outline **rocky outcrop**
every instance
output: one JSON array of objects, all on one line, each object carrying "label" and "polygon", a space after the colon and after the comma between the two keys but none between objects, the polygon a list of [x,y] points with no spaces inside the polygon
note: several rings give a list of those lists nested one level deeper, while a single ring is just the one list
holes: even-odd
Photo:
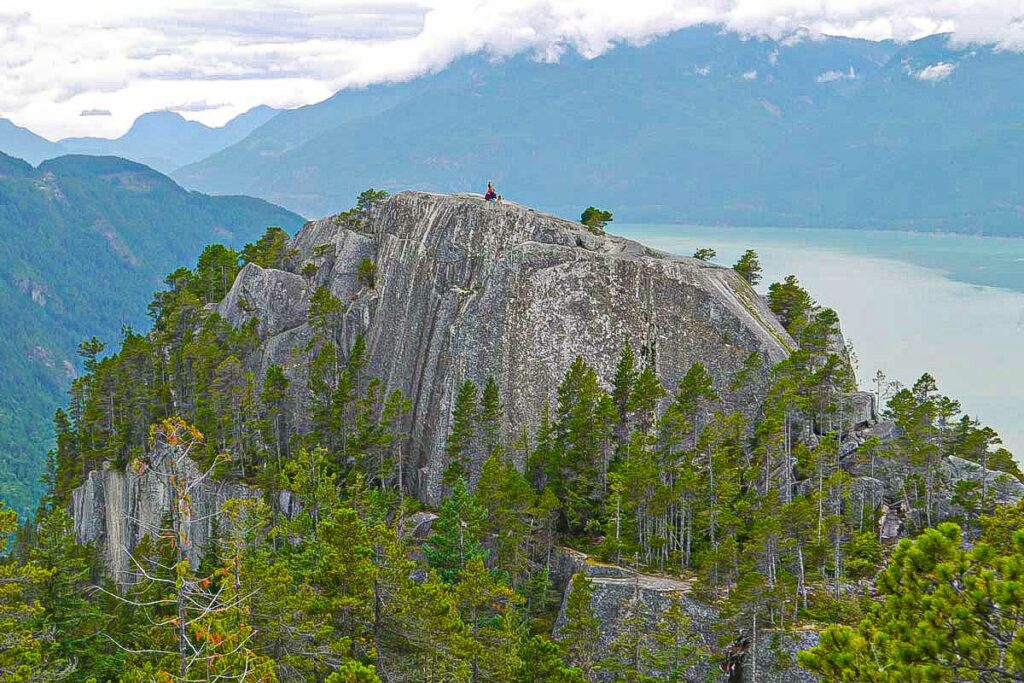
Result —
[{"label": "rocky outcrop", "polygon": [[[560,547],[552,557],[552,580],[556,588],[563,593],[562,608],[555,622],[554,635],[556,639],[565,622],[565,609],[568,587],[574,574],[582,573],[590,578],[593,588],[591,606],[599,622],[600,634],[597,651],[606,654],[610,646],[626,627],[636,628],[635,618],[640,615],[648,631],[657,628],[658,619],[676,600],[690,621],[690,626],[709,653],[718,653],[697,663],[688,671],[686,680],[699,681],[714,680],[732,683],[810,683],[819,679],[796,663],[796,652],[817,645],[817,633],[813,631],[766,630],[759,632],[756,644],[738,640],[722,648],[718,610],[689,596],[693,583],[684,579],[635,572],[630,569],[598,562],[578,551]],[[655,677],[664,676],[667,672],[651,670],[642,673]]]},{"label": "rocky outcrop", "polygon": [[[297,269],[311,275],[307,290],[326,285],[347,308],[338,335],[343,347],[362,334],[367,343],[370,374],[382,379],[388,391],[399,389],[413,403],[409,419],[411,476],[421,500],[438,503],[445,464],[443,451],[456,389],[467,378],[481,385],[492,375],[501,388],[507,426],[517,430],[536,426],[543,403],[553,399],[561,377],[576,356],[582,356],[607,382],[622,348],[628,341],[653,361],[664,384],[671,389],[696,360],[706,364],[727,407],[755,411],[768,381],[768,368],[786,356],[794,343],[761,299],[733,270],[661,253],[625,239],[594,235],[586,227],[507,202],[487,203],[477,196],[403,192],[392,197],[357,230],[330,217],[307,224],[293,241]],[[264,342],[259,367],[280,363],[292,382],[294,413],[302,419],[309,333],[301,276],[249,266],[243,271],[218,311],[237,325],[256,315]],[[763,372],[737,393],[730,383],[752,351],[763,358]],[[364,260],[376,264],[373,287],[358,273]]]},{"label": "rocky outcrop", "polygon": [[[172,492],[167,479],[149,467],[129,468],[124,471],[110,467],[88,473],[82,485],[73,491],[72,502],[75,535],[78,543],[95,545],[101,551],[107,574],[122,588],[134,582],[136,572],[130,555],[146,535],[155,540],[166,532],[168,514],[171,508]],[[207,479],[200,484],[190,493],[191,523],[188,529],[191,565],[197,566],[208,543],[216,514],[227,500],[260,497],[262,492],[243,485]],[[289,512],[294,504],[286,491],[277,502],[280,511]],[[198,468],[189,461],[190,477],[199,475]]]},{"label": "rocky outcrop", "polygon": [[1024,496],[1024,484],[1015,477],[1004,472],[985,469],[982,465],[959,457],[949,457],[944,464],[944,475],[947,480],[953,482],[970,482],[977,486],[979,492],[983,487],[986,492],[985,497],[991,500],[995,505],[1009,505],[1018,503]]},{"label": "rocky outcrop", "polygon": [[759,632],[757,644],[751,644],[741,661],[743,683],[814,683],[820,680],[818,676],[800,667],[797,661],[797,652],[817,646],[820,640],[819,632],[812,630],[772,630]]},{"label": "rocky outcrop", "polygon": [[[642,619],[647,632],[657,628],[658,619],[676,600],[690,621],[690,627],[710,652],[716,645],[714,626],[718,616],[716,610],[687,596],[692,586],[690,582],[676,578],[639,573],[619,566],[597,562],[582,553],[563,548],[557,550],[553,562],[552,582],[563,592],[562,606],[554,626],[554,636],[557,640],[565,621],[565,608],[569,595],[569,585],[574,574],[583,573],[591,580],[593,591],[591,606],[600,624],[600,636],[596,652],[608,653],[612,644],[627,626],[635,629],[635,623],[628,623],[638,617]],[[689,680],[704,680],[719,668],[708,660],[695,665],[688,673]],[[668,672],[652,670],[643,672],[650,676],[664,675]],[[599,674],[602,680],[612,680]]]},{"label": "rocky outcrop", "polygon": [[308,316],[310,295],[306,281],[302,276],[281,270],[265,269],[250,262],[239,272],[231,289],[217,308],[217,312],[235,325],[241,325],[253,318],[258,319],[257,330],[262,338],[271,337],[304,324]]}]

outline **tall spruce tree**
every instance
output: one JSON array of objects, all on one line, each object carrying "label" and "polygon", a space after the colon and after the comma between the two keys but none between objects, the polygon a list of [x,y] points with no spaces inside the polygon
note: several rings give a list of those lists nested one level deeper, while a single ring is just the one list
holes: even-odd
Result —
[{"label": "tall spruce tree", "polygon": [[472,380],[466,379],[460,386],[456,395],[451,420],[451,424],[445,450],[448,462],[444,475],[444,481],[447,486],[454,486],[460,479],[471,480],[473,459],[476,453],[478,416],[477,387]]},{"label": "tall spruce tree", "polygon": [[443,580],[448,583],[455,583],[460,573],[471,559],[487,557],[481,543],[488,512],[476,502],[476,498],[469,491],[465,480],[461,478],[454,483],[450,494],[442,504],[438,518],[434,521],[431,534],[424,546],[424,554],[431,567],[435,569]]}]

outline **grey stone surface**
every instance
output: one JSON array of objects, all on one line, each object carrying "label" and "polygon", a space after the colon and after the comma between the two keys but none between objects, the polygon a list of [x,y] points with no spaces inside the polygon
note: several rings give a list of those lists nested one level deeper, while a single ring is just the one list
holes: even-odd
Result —
[{"label": "grey stone surface", "polygon": [[296,274],[274,269],[264,269],[252,262],[243,267],[225,298],[217,307],[218,313],[236,326],[246,323],[255,316],[259,320],[257,329],[261,339],[272,336],[302,324],[308,316],[310,295],[305,278]]},{"label": "grey stone surface", "polygon": [[[134,570],[130,555],[144,536],[158,538],[170,506],[172,493],[167,480],[152,468],[129,468],[125,471],[106,467],[89,473],[82,485],[73,491],[72,500],[75,537],[80,544],[93,544],[101,550],[107,573],[121,588],[133,582]],[[227,500],[259,497],[263,493],[240,484],[206,480],[193,490],[190,497],[192,520],[188,533],[191,544],[189,559],[193,566],[198,566],[202,551],[209,539],[213,518]],[[293,504],[286,495],[279,503],[280,509],[289,512]],[[190,476],[196,476],[200,472],[190,460]]]},{"label": "grey stone surface", "polygon": [[402,537],[417,542],[425,541],[432,531],[433,522],[438,518],[437,514],[427,511],[422,511],[413,514],[403,520],[402,521],[401,533]]},{"label": "grey stone surface", "polygon": [[[982,486],[986,489],[987,497],[991,498],[995,504],[1004,505],[1018,503],[1024,496],[1024,483],[1012,476],[1001,472],[985,469],[981,464],[957,457],[949,457],[943,465],[943,473],[946,481],[950,483],[947,493],[952,491],[956,482],[974,482],[979,486],[979,494]],[[942,502],[949,504],[947,499]]]},{"label": "grey stone surface", "polygon": [[873,424],[877,421],[877,412],[874,393],[864,391],[857,391],[847,395],[842,404],[844,412],[844,418],[857,427],[864,427]]},{"label": "grey stone surface", "polygon": [[[622,630],[624,620],[636,609],[644,617],[645,628],[656,628],[658,618],[676,599],[690,619],[691,627],[711,652],[722,653],[717,625],[719,615],[715,608],[688,596],[693,586],[692,581],[666,576],[638,573],[626,568],[597,562],[583,553],[565,548],[558,548],[552,558],[552,582],[562,594],[562,608],[555,622],[553,635],[557,639],[565,621],[565,607],[572,575],[582,572],[590,578],[594,590],[591,605],[600,623],[599,652],[605,652]],[[729,659],[735,666],[736,673],[730,678],[717,661],[706,660],[695,665],[687,674],[686,680],[697,682],[710,680],[735,682],[746,681],[761,683],[808,683],[819,679],[798,667],[795,652],[817,644],[817,632],[764,630],[760,633],[757,641],[737,650],[739,657]],[[645,671],[646,675],[657,677],[665,672]]]},{"label": "grey stone surface", "polygon": [[[390,198],[357,232],[329,217],[308,223],[292,241],[294,273],[246,264],[216,311],[236,327],[257,317],[261,345],[244,363],[261,378],[271,364],[280,365],[290,380],[287,417],[289,432],[308,430],[308,365],[316,344],[309,323],[309,298],[318,286],[327,286],[344,304],[345,312],[335,340],[346,352],[361,333],[367,342],[369,375],[380,377],[387,392],[399,388],[413,404],[408,420],[410,476],[421,499],[435,505],[440,497],[448,425],[456,388],[468,377],[481,385],[493,375],[501,388],[507,426],[517,430],[534,428],[544,401],[553,401],[562,374],[579,354],[608,382],[623,344],[630,342],[644,354],[656,353],[656,368],[664,384],[672,389],[695,361],[707,365],[726,407],[755,412],[768,382],[769,367],[786,356],[794,343],[763,302],[734,271],[694,259],[669,256],[622,238],[595,235],[580,224],[552,217],[510,202],[486,203],[477,196],[402,192]],[[105,470],[91,473],[75,495],[76,532],[81,541],[101,544],[113,575],[126,571],[129,552],[167,510],[169,493],[151,475]],[[196,504],[208,512],[227,497],[253,495],[242,487],[222,483],[203,492]],[[737,393],[729,385],[751,351],[762,355],[764,371]],[[377,265],[374,288],[357,277],[359,264],[367,258]],[[192,537],[201,547],[206,532],[198,527]]]},{"label": "grey stone surface", "polygon": [[[597,563],[585,559],[578,566],[578,571],[585,573],[591,580],[593,587],[591,606],[600,624],[597,653],[607,653],[615,639],[622,633],[623,623],[635,615],[641,615],[644,629],[656,629],[659,615],[667,611],[676,599],[689,618],[691,627],[707,648],[716,646],[714,627],[717,616],[716,610],[686,596],[692,586],[689,582],[675,578],[638,573],[616,566]],[[706,660],[696,664],[687,674],[690,680],[705,680],[707,675],[719,672],[718,666]],[[569,596],[568,585],[563,590],[562,607],[555,623],[553,636],[557,640],[565,621],[565,607]],[[652,670],[643,672],[651,676],[665,675],[665,672]],[[600,681],[613,680],[600,672],[597,676]]]},{"label": "grey stone surface", "polygon": [[800,667],[797,662],[796,656],[798,652],[816,646],[819,642],[819,632],[810,630],[790,631],[766,630],[759,633],[757,644],[752,644],[743,660],[742,680],[746,683],[813,683],[820,680],[818,676]]}]

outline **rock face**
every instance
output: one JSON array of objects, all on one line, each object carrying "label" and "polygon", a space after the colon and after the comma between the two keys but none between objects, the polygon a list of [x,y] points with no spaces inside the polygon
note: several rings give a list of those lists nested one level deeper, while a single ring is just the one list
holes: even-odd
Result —
[{"label": "rock face", "polygon": [[820,680],[818,676],[800,667],[797,662],[797,653],[818,645],[820,641],[819,632],[810,630],[783,631],[775,630],[765,630],[759,634],[757,645],[752,644],[742,661],[742,683],[813,683]]},{"label": "rock face", "polygon": [[[692,586],[689,582],[674,578],[638,573],[622,567],[595,562],[582,553],[562,548],[557,551],[552,578],[557,588],[563,592],[562,607],[554,625],[554,638],[558,638],[565,621],[565,609],[569,594],[568,588],[574,574],[582,573],[590,578],[593,588],[591,606],[600,624],[600,635],[597,652],[606,654],[616,638],[622,632],[625,621],[638,615],[642,618],[648,631],[656,628],[658,617],[670,608],[673,601],[679,600],[681,609],[690,618],[690,626],[707,648],[715,647],[714,624],[718,615],[714,609],[686,596]],[[704,680],[720,668],[706,661],[694,666],[688,673],[688,680]],[[645,675],[658,676],[668,672],[646,671]],[[609,676],[600,680],[612,680]]]},{"label": "rock face", "polygon": [[[149,467],[139,471],[105,468],[90,472],[82,485],[73,491],[72,499],[75,536],[79,543],[95,545],[102,550],[104,564],[109,576],[122,588],[134,582],[134,570],[130,556],[144,536],[158,537],[171,504],[171,490],[166,480]],[[190,563],[196,567],[209,539],[215,513],[219,513],[224,502],[230,499],[245,499],[263,496],[262,492],[239,484],[205,480],[192,491],[190,500],[192,519],[188,532],[191,543]],[[285,493],[278,502],[279,509],[288,513],[293,503]],[[193,464],[191,477],[199,473]]]},{"label": "rock face", "polygon": [[[467,378],[481,385],[492,375],[501,388],[507,426],[516,429],[535,427],[544,402],[553,399],[562,374],[579,354],[608,381],[622,347],[628,342],[653,361],[664,384],[671,389],[696,360],[706,364],[726,405],[755,411],[768,381],[768,369],[795,345],[762,300],[733,270],[657,252],[626,239],[595,235],[579,224],[552,217],[512,203],[487,203],[477,196],[403,192],[388,199],[357,232],[329,218],[307,224],[292,242],[298,253],[296,271],[310,263],[318,268],[307,289],[327,286],[347,307],[340,335],[344,346],[361,334],[367,343],[370,374],[383,380],[388,391],[400,389],[413,404],[409,424],[417,494],[428,503],[438,503],[445,461],[443,451],[456,389]],[[246,301],[260,319],[264,369],[273,361],[282,365],[293,384],[296,413],[301,416],[309,329],[298,275],[266,271],[250,264],[242,273],[218,310],[237,325],[251,317],[237,302]],[[752,351],[762,357],[763,372],[738,394],[728,385]],[[363,260],[376,264],[373,287],[357,275]]]},{"label": "rock face", "polygon": [[250,262],[240,271],[231,290],[217,308],[217,312],[223,317],[236,324],[241,324],[254,317],[258,319],[257,331],[262,338],[274,336],[297,327],[306,321],[310,307],[306,281],[302,276],[280,270],[264,269]]},{"label": "rock face", "polygon": [[[690,626],[710,652],[722,652],[716,627],[719,615],[716,609],[689,596],[691,582],[675,578],[639,573],[621,567],[595,562],[584,553],[560,547],[553,558],[552,579],[557,590],[563,592],[562,608],[555,623],[555,638],[564,624],[567,589],[574,573],[583,573],[590,578],[593,588],[591,606],[600,624],[600,636],[597,652],[607,653],[611,644],[624,628],[624,621],[638,613],[642,615],[648,629],[656,628],[658,618],[677,600],[690,621]],[[757,643],[727,646],[725,650],[734,651],[721,662],[703,661],[691,667],[685,680],[696,681],[716,680],[731,683],[809,683],[819,680],[817,676],[799,667],[796,661],[796,652],[817,645],[818,637],[815,631],[786,631],[766,630],[761,632]],[[667,672],[651,670],[642,673],[656,678],[666,676]]]}]

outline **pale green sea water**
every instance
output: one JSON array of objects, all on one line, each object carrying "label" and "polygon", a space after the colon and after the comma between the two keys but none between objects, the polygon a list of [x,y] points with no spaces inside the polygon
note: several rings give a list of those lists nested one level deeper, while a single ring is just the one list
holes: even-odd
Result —
[{"label": "pale green sea water", "polygon": [[877,369],[909,385],[926,370],[936,376],[941,391],[961,401],[965,411],[995,428],[1011,451],[1024,461],[1024,240],[875,231],[763,228],[718,228],[685,226],[612,224],[610,231],[669,252],[690,256],[697,247],[712,247],[719,253],[714,262],[730,266],[747,247],[757,250],[764,268],[764,282],[757,288],[764,293],[769,283],[793,273],[818,301],[838,311],[846,338],[853,343],[859,362],[858,372],[862,386],[868,388]]}]

